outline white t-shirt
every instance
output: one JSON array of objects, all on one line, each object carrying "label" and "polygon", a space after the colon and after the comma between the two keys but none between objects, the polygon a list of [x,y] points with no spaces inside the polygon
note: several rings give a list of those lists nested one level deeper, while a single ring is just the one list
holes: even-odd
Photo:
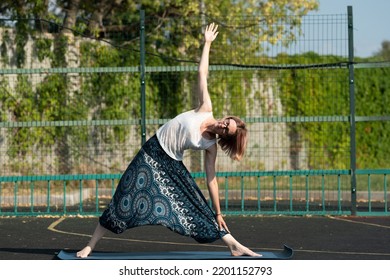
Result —
[{"label": "white t-shirt", "polygon": [[212,116],[212,112],[196,112],[192,110],[178,115],[159,128],[156,134],[160,144],[166,153],[175,160],[183,160],[184,151],[187,149],[200,150],[204,150],[216,143],[216,139],[209,140],[202,137],[200,130],[200,127],[203,121]]}]

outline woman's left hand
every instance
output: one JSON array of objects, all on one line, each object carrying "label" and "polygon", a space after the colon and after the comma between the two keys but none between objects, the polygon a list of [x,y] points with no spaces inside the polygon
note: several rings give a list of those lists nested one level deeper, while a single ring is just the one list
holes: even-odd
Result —
[{"label": "woman's left hand", "polygon": [[216,216],[216,220],[218,224],[220,230],[226,230],[229,234],[230,232],[228,228],[227,225],[224,220],[221,214],[220,214]]},{"label": "woman's left hand", "polygon": [[210,42],[214,41],[217,36],[219,32],[217,31],[218,29],[218,25],[214,23],[211,23],[211,24],[207,26],[204,34],[205,40],[206,42]]}]

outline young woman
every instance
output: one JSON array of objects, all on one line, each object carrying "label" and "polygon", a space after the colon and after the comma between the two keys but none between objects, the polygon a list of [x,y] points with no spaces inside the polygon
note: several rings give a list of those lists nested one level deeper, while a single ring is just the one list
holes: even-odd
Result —
[{"label": "young woman", "polygon": [[[78,257],[85,258],[92,252],[96,244],[103,236],[109,230],[115,233],[120,233],[127,229],[144,225],[162,225],[177,233],[191,237],[201,243],[208,243],[220,239],[225,243],[233,256],[247,255],[254,256],[260,256],[239,243],[231,234],[221,214],[218,191],[218,185],[215,173],[215,165],[217,153],[217,143],[226,154],[233,160],[241,160],[246,147],[247,131],[244,122],[237,117],[231,116],[218,120],[214,119],[212,111],[212,105],[207,86],[210,47],[218,34],[218,26],[213,23],[206,27],[204,35],[204,45],[198,71],[198,88],[199,106],[193,110],[180,114],[158,129],[157,133],[145,143],[122,176],[112,200],[102,215],[90,241],[86,247],[77,253]],[[186,149],[192,149],[205,150],[205,166],[207,185],[215,213],[211,209],[196,183],[182,162],[183,154]]]}]

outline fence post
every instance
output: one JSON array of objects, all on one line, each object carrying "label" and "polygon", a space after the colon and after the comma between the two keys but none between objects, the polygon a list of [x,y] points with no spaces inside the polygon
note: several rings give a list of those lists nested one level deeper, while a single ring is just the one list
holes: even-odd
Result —
[{"label": "fence post", "polygon": [[143,145],[146,141],[146,106],[145,85],[145,12],[144,10],[140,10],[140,78],[141,88],[140,86],[141,92],[141,145]]},{"label": "fence post", "polygon": [[349,84],[350,110],[350,162],[351,184],[351,214],[355,216],[357,211],[356,200],[356,143],[355,108],[355,92],[354,83],[355,85],[354,76],[354,50],[353,27],[353,11],[352,6],[347,6],[348,14],[348,52]]}]

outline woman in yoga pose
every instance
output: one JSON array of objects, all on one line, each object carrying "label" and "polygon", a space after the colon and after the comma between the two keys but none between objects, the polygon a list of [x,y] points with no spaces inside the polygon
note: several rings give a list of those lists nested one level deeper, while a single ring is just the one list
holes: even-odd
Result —
[{"label": "woman in yoga pose", "polygon": [[[212,111],[212,104],[207,86],[210,47],[218,34],[218,26],[213,23],[206,27],[204,34],[204,45],[198,69],[198,90],[199,106],[193,110],[180,114],[159,128],[156,134],[145,143],[130,164],[122,176],[112,199],[107,208],[99,219],[99,222],[87,246],[77,253],[77,257],[84,258],[91,254],[96,244],[105,234],[109,230],[115,233],[120,233],[127,229],[144,225],[162,225],[177,233],[191,237],[201,243],[208,243],[220,239],[225,243],[233,256],[247,255],[252,256],[261,256],[239,243],[231,234],[221,214],[215,167],[217,152],[217,143],[232,160],[241,160],[246,147],[247,131],[244,122],[237,117],[233,116],[225,117],[219,120],[214,119]],[[205,150],[205,166],[207,185],[215,213],[211,209],[196,183],[182,162],[183,154],[186,149]]]}]

